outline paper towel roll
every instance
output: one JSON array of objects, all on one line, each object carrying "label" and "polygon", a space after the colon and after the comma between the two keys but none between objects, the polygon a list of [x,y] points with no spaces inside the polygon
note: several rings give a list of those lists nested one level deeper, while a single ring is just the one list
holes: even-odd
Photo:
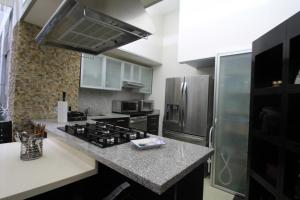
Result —
[{"label": "paper towel roll", "polygon": [[58,121],[59,123],[63,123],[67,122],[68,105],[69,104],[65,101],[58,101],[57,113]]}]

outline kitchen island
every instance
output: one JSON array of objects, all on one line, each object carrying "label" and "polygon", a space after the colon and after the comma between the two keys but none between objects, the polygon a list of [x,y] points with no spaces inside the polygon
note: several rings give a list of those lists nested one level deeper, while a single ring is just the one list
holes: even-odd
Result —
[{"label": "kitchen island", "polygon": [[[103,149],[71,135],[56,129],[70,123],[57,123],[56,120],[32,120],[32,124],[45,124],[48,134],[77,149],[99,162],[99,173],[110,170],[123,177],[126,181],[136,184],[140,191],[144,189],[143,193],[146,195],[143,199],[184,199],[202,199],[203,185],[203,165],[212,154],[213,150],[201,146],[166,138],[162,138],[167,144],[161,148],[141,151],[136,149],[129,143],[122,144]],[[93,123],[92,119],[87,122]],[[151,135],[151,137],[160,137],[156,136]],[[79,122],[71,122],[74,124]]]}]

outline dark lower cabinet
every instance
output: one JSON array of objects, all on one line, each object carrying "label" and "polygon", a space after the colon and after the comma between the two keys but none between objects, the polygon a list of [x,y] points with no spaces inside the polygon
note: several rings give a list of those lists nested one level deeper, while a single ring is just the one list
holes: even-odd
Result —
[{"label": "dark lower cabinet", "polygon": [[248,170],[249,189],[248,196],[248,200],[300,200],[300,117],[300,22],[300,12],[299,12],[261,37],[253,42],[252,51],[252,73],[251,92],[250,115]]},{"label": "dark lower cabinet", "polygon": [[158,135],[159,123],[159,115],[151,115],[149,116],[148,114],[147,119],[147,130],[150,134],[157,135]]},{"label": "dark lower cabinet", "polygon": [[[161,195],[156,194],[150,190],[126,177],[106,166],[98,162],[99,171],[98,174],[71,184],[64,186],[42,194],[27,199],[30,200],[52,200],[56,199],[77,200],[203,200],[203,165],[201,165],[192,171]],[[124,183],[129,184],[128,188],[118,187]],[[114,199],[106,198],[109,196],[114,196]],[[121,192],[114,192],[119,190],[124,190]]]},{"label": "dark lower cabinet", "polygon": [[178,200],[203,200],[203,179],[204,169],[202,164],[179,181],[174,185],[165,191],[163,194],[159,195],[141,185],[122,175],[108,167],[98,162],[99,172],[99,177],[102,181],[99,186],[102,190],[104,195],[102,198],[106,197],[112,191],[120,185],[125,182],[129,183],[130,187],[128,189],[120,198],[116,198],[116,200]]},{"label": "dark lower cabinet", "polygon": [[52,200],[56,199],[67,200],[101,200],[104,195],[103,192],[102,188],[100,187],[99,186],[101,182],[98,175],[95,175],[88,178],[70,184],[50,191],[27,199],[30,200]]},{"label": "dark lower cabinet", "polygon": [[0,144],[3,143],[7,143],[12,142],[12,122],[10,121],[0,121]]}]

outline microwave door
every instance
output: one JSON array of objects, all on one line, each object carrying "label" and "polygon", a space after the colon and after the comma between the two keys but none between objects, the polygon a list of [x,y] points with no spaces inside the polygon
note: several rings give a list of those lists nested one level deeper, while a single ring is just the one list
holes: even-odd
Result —
[{"label": "microwave door", "polygon": [[182,92],[183,88],[184,78],[170,78],[166,79],[165,102],[165,107],[164,126],[164,130],[176,131],[177,132],[182,132]]}]

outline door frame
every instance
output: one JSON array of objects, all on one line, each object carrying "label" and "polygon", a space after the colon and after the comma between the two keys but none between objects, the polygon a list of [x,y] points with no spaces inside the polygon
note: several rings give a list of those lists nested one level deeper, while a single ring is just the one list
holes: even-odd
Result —
[{"label": "door frame", "polygon": [[[217,149],[216,146],[216,138],[214,134],[215,132],[215,125],[217,121],[217,119],[216,115],[218,111],[217,107],[218,103],[219,95],[219,81],[220,75],[219,77],[220,67],[220,59],[221,57],[237,55],[243,54],[252,53],[252,49],[248,49],[244,50],[237,51],[222,53],[218,53],[215,58],[215,62],[214,87],[214,92],[213,113],[213,120],[209,138],[210,147],[214,147],[214,151],[215,153]],[[213,155],[211,159],[212,159],[211,166],[211,175],[210,177],[212,186],[216,188],[220,189],[231,194],[240,196],[245,197],[245,194],[242,194],[238,192],[234,191],[218,185],[216,185],[215,180],[215,173],[213,173],[215,165],[216,160],[215,162],[216,157]]]}]

